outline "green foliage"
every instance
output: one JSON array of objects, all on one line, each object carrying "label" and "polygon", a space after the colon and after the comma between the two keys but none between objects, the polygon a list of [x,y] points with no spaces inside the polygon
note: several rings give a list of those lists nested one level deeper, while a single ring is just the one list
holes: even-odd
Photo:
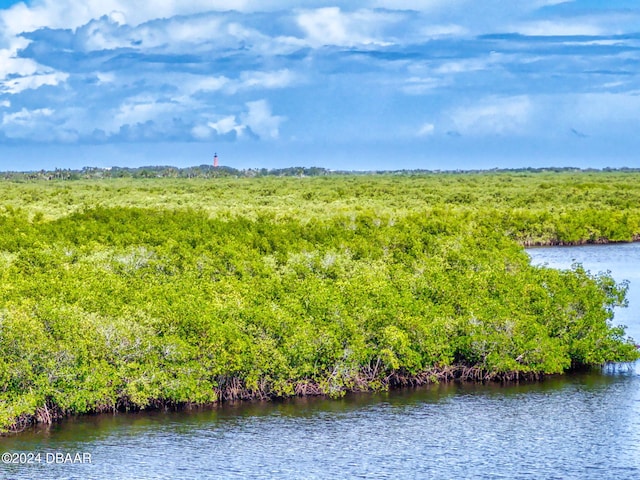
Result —
[{"label": "green foliage", "polygon": [[[294,395],[307,384],[333,396],[358,388],[383,388],[392,374],[414,375],[453,365],[472,367],[491,373],[561,373],[573,366],[632,360],[639,355],[621,327],[612,326],[613,306],[624,304],[625,288],[605,275],[593,276],[579,266],[565,272],[531,266],[521,244],[613,240],[629,240],[640,233],[638,174],[504,174],[231,179],[111,179],[75,182],[71,189],[61,182],[0,184],[6,200],[0,218],[0,423],[5,426],[48,405],[70,414],[171,404],[206,403],[226,398]],[[564,194],[574,190],[580,200]]]}]

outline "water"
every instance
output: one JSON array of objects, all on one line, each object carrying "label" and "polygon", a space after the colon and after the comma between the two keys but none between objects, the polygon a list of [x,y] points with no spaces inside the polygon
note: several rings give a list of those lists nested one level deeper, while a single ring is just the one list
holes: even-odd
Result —
[{"label": "water", "polygon": [[[282,402],[231,405],[220,408],[177,413],[160,412],[129,415],[104,415],[74,419],[48,429],[34,430],[0,440],[2,452],[40,454],[40,461],[27,465],[0,465],[0,479],[87,479],[328,478],[543,479],[640,479],[640,374],[637,367],[620,366],[600,372],[548,379],[540,383],[521,385],[446,385],[374,395],[362,394],[339,400],[301,399]],[[577,260],[593,272],[611,270],[617,280],[630,279],[630,308],[616,313],[629,327],[629,333],[640,339],[638,315],[640,278],[634,267],[640,264],[640,244],[530,250],[534,262],[565,269]],[[91,464],[55,464],[55,454],[81,454],[91,455]]]}]

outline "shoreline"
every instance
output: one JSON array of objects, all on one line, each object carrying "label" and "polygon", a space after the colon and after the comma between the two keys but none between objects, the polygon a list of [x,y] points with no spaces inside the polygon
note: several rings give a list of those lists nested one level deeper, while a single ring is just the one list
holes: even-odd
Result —
[{"label": "shoreline", "polygon": [[640,234],[634,235],[631,240],[610,240],[606,238],[601,238],[593,240],[591,239],[584,239],[573,242],[564,242],[560,240],[538,241],[524,242],[516,240],[523,248],[530,249],[552,247],[570,247],[581,246],[598,245],[621,244],[640,243]]},{"label": "shoreline", "polygon": [[453,383],[460,383],[481,385],[490,383],[503,384],[535,383],[549,378],[570,375],[577,372],[592,370],[604,367],[604,365],[588,365],[572,368],[562,373],[518,372],[492,372],[481,368],[462,365],[453,365],[444,367],[430,369],[415,375],[395,372],[382,378],[370,377],[363,373],[347,381],[348,387],[344,385],[337,388],[329,383],[306,380],[302,380],[292,383],[293,395],[279,395],[271,392],[268,384],[263,382],[260,389],[256,390],[247,388],[242,380],[235,378],[225,380],[226,385],[223,389],[217,388],[215,392],[218,400],[213,402],[175,402],[158,399],[150,400],[146,408],[140,408],[133,405],[125,398],[118,399],[116,405],[99,407],[82,414],[66,413],[55,405],[47,404],[38,408],[34,414],[22,414],[14,423],[5,430],[0,432],[0,438],[19,434],[29,429],[47,427],[65,422],[73,417],[83,417],[108,413],[117,414],[126,414],[142,412],[167,411],[178,412],[194,408],[215,408],[239,402],[262,402],[309,397],[340,398],[348,394],[363,393],[372,393]]}]

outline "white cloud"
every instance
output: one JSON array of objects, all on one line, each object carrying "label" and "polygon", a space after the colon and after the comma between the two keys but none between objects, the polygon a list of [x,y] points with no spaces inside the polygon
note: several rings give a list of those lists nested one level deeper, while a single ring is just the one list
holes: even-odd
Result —
[{"label": "white cloud", "polygon": [[[514,22],[509,22],[506,31],[516,32],[528,35],[551,36],[588,36],[611,35],[621,35],[625,33],[635,33],[640,19],[640,13],[636,10],[616,11],[613,5],[611,10],[571,16]],[[594,42],[612,42],[611,39],[595,39]],[[620,40],[612,41],[618,44]]]},{"label": "white cloud", "polygon": [[450,8],[466,3],[467,0],[374,0],[371,2],[373,7],[378,8],[396,9],[403,10],[431,11],[449,7]]},{"label": "white cloud", "polygon": [[411,76],[405,81],[402,89],[404,93],[411,95],[421,95],[432,91],[444,84],[442,80],[438,78],[425,76]]},{"label": "white cloud", "polygon": [[128,99],[120,105],[117,111],[110,121],[110,125],[104,125],[106,131],[116,131],[123,125],[130,125],[141,124],[150,121],[158,121],[173,113],[179,113],[180,109],[179,105],[173,102],[159,101],[155,98],[150,96],[141,96]]},{"label": "white cloud", "polygon": [[[238,79],[232,79],[225,76],[210,77],[198,75],[187,74],[172,76],[170,79],[165,76],[159,79],[165,82],[168,80],[175,84],[183,94],[189,96],[204,92],[221,92],[228,95],[232,95],[244,90],[261,89],[275,89],[288,87],[293,84],[298,80],[298,76],[288,69],[284,69],[276,71],[247,71],[241,72]],[[177,97],[173,100],[179,100]]]},{"label": "white cloud", "polygon": [[215,40],[218,47],[231,46],[233,42],[238,40],[228,33],[222,18],[209,15],[203,15],[196,17],[180,17],[151,21],[122,31],[116,30],[112,32],[122,47],[129,47],[134,43],[140,48],[145,50],[162,47],[165,51],[181,51],[186,46],[190,46],[190,51],[193,52],[193,46],[199,46]]},{"label": "white cloud", "polygon": [[116,80],[116,76],[114,73],[110,72],[96,72],[96,76],[100,84],[105,84],[114,83]]},{"label": "white cloud", "polygon": [[[441,22],[440,27],[434,25],[432,35],[457,34],[467,31],[478,31],[478,27],[499,22],[521,18],[524,14],[544,6],[567,2],[569,0],[526,0],[509,3],[502,0],[386,0],[363,0],[355,2],[316,0],[307,3],[307,7],[321,7],[301,12],[299,18],[300,25],[307,30],[310,41],[342,45],[369,43],[378,43],[382,40],[375,34],[379,28],[394,22],[394,14],[376,8],[391,10],[415,10],[429,15],[429,23]],[[6,38],[45,27],[75,29],[94,19],[106,17],[115,25],[136,26],[155,19],[166,19],[210,12],[257,12],[290,11],[300,8],[300,3],[292,0],[191,0],[187,2],[180,0],[147,0],[143,2],[123,0],[34,0],[29,4],[19,3],[0,11],[0,30]],[[215,21],[210,18],[194,22],[191,29],[179,19],[167,26],[166,36],[197,44],[202,36],[211,37],[221,30],[207,24]],[[449,23],[454,17],[462,20],[459,25]],[[239,32],[228,31],[227,35],[236,36]]]},{"label": "white cloud", "polygon": [[212,137],[212,129],[207,125],[196,125],[191,129],[191,133],[193,137],[199,140],[206,140]]},{"label": "white cloud", "polygon": [[264,88],[268,89],[283,88],[292,85],[296,80],[296,75],[292,73],[289,69],[283,69],[278,71],[268,71],[264,72],[260,71],[244,72],[241,73],[239,88],[243,89],[256,88]]},{"label": "white cloud", "polygon": [[424,123],[419,129],[417,133],[418,137],[427,137],[433,135],[435,131],[435,127],[434,124],[430,123]]},{"label": "white cloud", "polygon": [[200,140],[204,140],[209,139],[216,135],[225,135],[234,134],[236,138],[241,138],[246,135],[247,127],[255,135],[262,139],[276,139],[279,135],[279,127],[284,118],[280,116],[274,116],[271,111],[271,108],[266,100],[259,100],[246,103],[247,111],[239,116],[233,115],[224,116],[214,121],[210,121],[205,124],[200,124],[194,127],[191,132],[194,137]]},{"label": "white cloud", "polygon": [[298,15],[297,20],[298,25],[305,31],[307,40],[312,46],[334,45],[345,46],[350,46],[362,44],[376,44],[383,45],[387,43],[383,38],[382,32],[384,27],[398,22],[402,18],[395,14],[381,11],[363,10],[352,12],[342,12],[339,7],[328,7],[312,10],[301,11]]},{"label": "white cloud", "polygon": [[78,49],[87,52],[121,48],[131,46],[132,39],[124,37],[130,29],[119,24],[105,17],[97,20],[93,20],[76,29],[76,34]]},{"label": "white cloud", "polygon": [[423,27],[420,32],[421,35],[428,38],[436,38],[450,36],[463,36],[469,34],[469,29],[461,25],[455,24],[434,24]]},{"label": "white cloud", "polygon": [[438,65],[433,67],[433,72],[437,74],[443,74],[445,75],[485,70],[494,67],[496,64],[501,63],[502,55],[498,54],[490,54],[489,56],[485,57],[445,61]]},{"label": "white cloud", "polygon": [[[350,3],[310,0],[301,7],[290,0],[195,1],[161,0],[138,2],[127,0],[35,0],[0,12],[0,118],[14,127],[2,133],[28,139],[28,127],[55,130],[58,138],[91,137],[93,130],[118,141],[160,138],[206,140],[223,136],[230,140],[243,137],[278,138],[285,118],[271,112],[287,107],[287,134],[312,137],[316,133],[358,137],[361,129],[343,127],[367,122],[375,132],[384,121],[369,113],[384,109],[386,118],[400,119],[398,130],[406,137],[429,136],[448,131],[469,135],[543,133],[542,120],[555,118],[540,93],[578,91],[628,90],[635,88],[636,40],[608,36],[632,21],[612,15],[571,16],[571,9],[533,11],[541,6],[562,2],[529,0],[508,3],[501,0],[359,0]],[[585,116],[584,124],[563,120],[564,124],[595,136],[593,126],[603,118],[615,119],[605,99],[592,100],[601,110],[600,118],[565,102],[564,111]],[[476,36],[483,33],[513,33],[559,35],[607,33],[588,42],[568,38],[580,47],[579,55],[569,42],[514,38],[508,35]],[[50,27],[20,38],[10,35],[42,26]],[[427,98],[406,100],[404,94],[436,94]],[[381,107],[374,109],[370,98],[379,99]],[[1,117],[11,110],[14,117]],[[263,13],[281,7],[278,13]],[[488,54],[493,49],[507,53]],[[259,9],[262,13],[244,15]]]},{"label": "white cloud", "polygon": [[[403,9],[421,11],[448,10],[461,8],[468,9],[475,7],[482,9],[489,5],[496,5],[500,6],[504,9],[508,7],[503,0],[483,0],[481,3],[476,0],[372,0],[369,2],[372,7],[392,9]],[[571,2],[572,0],[519,0],[513,3],[515,7],[525,11],[532,10],[545,6]]]},{"label": "white cloud", "polygon": [[12,48],[6,49],[0,49],[0,79],[3,79],[10,75],[12,76],[17,75],[23,76],[28,75],[32,75],[38,71],[38,64],[30,59],[16,57],[18,48],[18,45],[14,45]]},{"label": "white cloud", "polygon": [[568,3],[574,0],[521,0],[509,2],[501,0],[371,0],[367,6],[396,10],[411,10],[419,12],[427,22],[434,25],[433,31],[429,33],[429,26],[422,29],[425,36],[473,35],[486,33],[512,31],[506,27],[542,7],[563,3]]},{"label": "white cloud", "polygon": [[[18,94],[26,90],[35,89],[45,85],[55,86],[66,81],[70,75],[62,72],[58,72],[51,68],[40,65],[32,59],[21,57],[20,51],[28,46],[30,42],[26,38],[11,36],[12,25],[8,25],[3,15],[6,11],[0,10],[0,43],[4,43],[5,47],[0,49],[0,92],[11,94]],[[18,9],[26,8],[23,3],[13,6]]]},{"label": "white cloud", "polygon": [[206,126],[213,130],[220,135],[225,135],[229,133],[234,132],[239,136],[243,133],[246,127],[237,123],[236,115],[231,115],[222,118],[216,122],[209,122]]},{"label": "white cloud", "polygon": [[257,135],[262,139],[276,139],[279,135],[279,127],[285,117],[271,115],[271,108],[266,100],[257,100],[259,101],[247,102],[246,105],[249,111],[241,117],[243,122]]},{"label": "white cloud", "polygon": [[16,94],[29,89],[36,89],[46,85],[55,86],[66,81],[69,76],[67,73],[57,72],[52,73],[40,74],[14,78],[0,82],[0,90],[12,94]]},{"label": "white cloud", "polygon": [[[483,0],[481,3],[476,0],[373,0],[369,3],[374,7],[393,9],[403,9],[421,11],[432,11],[440,9],[444,10],[460,8],[469,8],[475,5],[483,9],[482,4],[498,4],[502,3],[505,9],[504,0]],[[515,3],[519,9],[533,9],[548,5],[566,3],[573,0],[519,0]]]},{"label": "white cloud", "polygon": [[91,20],[106,16],[120,24],[127,23],[134,26],[152,19],[172,17],[178,15],[186,15],[210,11],[245,10],[254,2],[238,0],[233,1],[217,0],[191,0],[187,2],[180,0],[147,0],[143,2],[122,0],[35,0],[29,7],[24,3],[19,3],[6,10],[0,11],[0,23],[4,23],[6,33],[14,35],[44,27],[55,28],[75,28],[85,24]]},{"label": "white cloud", "polygon": [[579,35],[590,36],[603,35],[612,32],[609,32],[601,26],[593,23],[583,22],[541,20],[541,21],[530,22],[512,26],[509,30],[526,35],[539,36],[581,36]]},{"label": "white cloud", "polygon": [[602,88],[606,90],[621,87],[628,84],[628,82],[620,81],[614,81],[612,82],[607,82],[602,84]]},{"label": "white cloud", "polygon": [[75,48],[87,52],[123,48],[152,53],[167,53],[194,55],[216,51],[222,52],[239,49],[256,54],[263,54],[268,56],[291,53],[308,45],[303,39],[285,35],[266,35],[257,30],[234,20],[238,14],[205,13],[197,16],[181,16],[152,20],[135,26],[123,25],[105,17],[92,20],[76,29],[74,42]]},{"label": "white cloud", "polygon": [[455,108],[450,114],[454,124],[455,130],[464,135],[486,135],[496,134],[500,135],[511,134],[526,134],[533,111],[533,105],[528,96],[517,96],[515,97],[491,97],[473,105]]},{"label": "white cloud", "polygon": [[181,74],[169,78],[165,77],[164,81],[168,81],[178,86],[181,92],[186,95],[193,95],[200,92],[214,92],[221,91],[231,83],[230,79],[224,76],[210,76],[190,74]]},{"label": "white cloud", "polygon": [[495,76],[509,65],[529,62],[530,58],[514,54],[507,55],[495,52],[478,57],[462,58],[427,59],[411,63],[407,67],[408,76],[403,82],[402,90],[406,93],[412,95],[420,95],[429,93],[438,88],[454,85],[457,80],[457,76],[475,72],[485,71]]},{"label": "white cloud", "polygon": [[318,10],[304,12],[299,15],[298,19],[298,23],[305,31],[309,40],[316,45],[331,44],[349,44],[359,42],[360,39],[354,39],[355,36],[349,32],[343,15],[338,7],[331,7]]},{"label": "white cloud", "polygon": [[121,11],[112,11],[107,16],[111,22],[116,23],[114,24],[124,25],[127,23],[127,19],[125,13]]},{"label": "white cloud", "polygon": [[12,113],[7,113],[3,114],[3,118],[2,125],[26,125],[32,123],[36,119],[44,117],[49,117],[54,114],[53,110],[46,108],[42,109],[28,110],[24,108],[19,111]]},{"label": "white cloud", "polygon": [[[119,0],[32,0],[28,5],[24,2],[18,3],[7,9],[0,10],[0,23],[5,27],[0,30],[8,37],[45,27],[74,29],[92,20],[106,16],[113,22],[120,25],[139,25],[150,20],[212,12],[226,12],[230,11],[251,12],[288,11],[299,7],[299,3],[291,0],[151,0],[140,1]],[[313,5],[335,5],[336,2],[315,0]],[[197,36],[203,32],[196,28],[193,33]]]},{"label": "white cloud", "polygon": [[22,108],[21,110],[14,112],[7,112],[2,115],[2,133],[10,138],[25,139],[38,142],[42,141],[63,140],[60,136],[62,132],[54,128],[56,124],[55,113],[52,109],[47,108],[33,109]]},{"label": "white cloud", "polygon": [[25,32],[30,32],[42,27],[57,28],[74,28],[102,15],[107,14],[114,9],[108,6],[120,3],[107,0],[68,0],[64,1],[48,0],[36,1],[29,6],[24,3],[19,3],[6,10],[0,11],[0,23],[4,24],[3,32],[8,36],[13,36]]}]

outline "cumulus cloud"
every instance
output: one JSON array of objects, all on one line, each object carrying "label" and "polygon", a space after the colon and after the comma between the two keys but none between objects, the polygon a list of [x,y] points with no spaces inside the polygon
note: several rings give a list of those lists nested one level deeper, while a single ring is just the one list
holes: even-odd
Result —
[{"label": "cumulus cloud", "polygon": [[6,10],[0,11],[0,21],[4,24],[6,32],[14,35],[44,27],[55,28],[75,28],[85,24],[91,20],[107,16],[118,23],[136,25],[152,19],[163,18],[168,18],[179,15],[186,15],[210,11],[245,10],[250,9],[250,4],[255,2],[239,0],[232,1],[220,0],[192,0],[188,2],[176,0],[147,0],[143,2],[132,2],[124,0],[34,0],[32,4],[19,3]]},{"label": "cumulus cloud", "polygon": [[[529,0],[508,3],[501,0],[358,0],[351,2],[311,0],[301,6],[290,0],[216,0],[131,2],[123,0],[36,0],[0,11],[0,139],[77,142],[132,142],[177,139],[184,141],[279,139],[284,125],[288,137],[371,137],[391,130],[407,137],[443,137],[450,132],[465,136],[547,134],[540,126],[553,117],[560,132],[588,132],[591,140],[605,117],[615,122],[610,105],[628,111],[617,99],[594,97],[589,112],[568,101],[555,101],[562,95],[587,95],[609,91],[630,97],[630,91],[640,91],[636,78],[640,69],[635,37],[637,14],[573,14],[572,3],[554,8],[561,1]],[[581,120],[569,122],[570,115],[581,115]]]},{"label": "cumulus cloud", "polygon": [[45,109],[37,109],[29,111],[23,108],[19,111],[14,113],[4,113],[3,118],[2,125],[25,125],[29,124],[34,121],[34,119],[45,117],[49,117],[53,114],[53,110],[44,108]]},{"label": "cumulus cloud", "polygon": [[[227,135],[231,133],[235,134],[236,136],[240,136],[245,131],[246,126],[239,124],[235,115],[229,115],[215,122],[207,122],[208,132],[206,137],[210,137],[212,131],[219,135]],[[199,133],[203,133],[202,128]]]},{"label": "cumulus cloud", "polygon": [[38,74],[9,79],[2,82],[0,82],[0,89],[7,93],[16,94],[28,89],[36,89],[46,85],[54,86],[66,81],[69,76],[68,74],[60,72],[50,73]]},{"label": "cumulus cloud", "polygon": [[141,96],[128,99],[121,105],[113,118],[113,123],[118,126],[122,125],[131,124],[143,123],[177,112],[180,106],[173,102],[160,101],[156,98],[148,96]]},{"label": "cumulus cloud", "polygon": [[266,100],[260,100],[247,103],[248,112],[242,115],[242,120],[259,138],[270,139],[276,139],[279,135],[279,126],[285,119],[284,117],[273,115],[270,106]]},{"label": "cumulus cloud", "polygon": [[136,50],[162,52],[187,52],[194,53],[211,49],[236,48],[243,43],[257,43],[266,39],[255,29],[244,27],[233,21],[232,16],[213,13],[206,13],[200,15],[153,19],[138,25],[123,24],[109,16],[104,16],[77,27],[74,32],[74,45],[84,51],[94,51],[132,48]]},{"label": "cumulus cloud", "polygon": [[213,121],[210,121],[196,125],[192,128],[191,132],[194,138],[200,140],[208,140],[215,138],[238,139],[246,136],[259,138],[265,140],[278,138],[280,124],[285,120],[284,117],[273,115],[269,103],[265,100],[259,100],[246,103],[244,112],[239,115],[229,115],[221,117]]},{"label": "cumulus cloud", "polygon": [[331,45],[350,46],[362,44],[386,44],[383,33],[385,27],[396,23],[403,17],[384,11],[360,10],[353,12],[344,12],[338,7],[328,7],[319,9],[302,11],[298,14],[297,22],[306,34],[307,41],[314,46]]},{"label": "cumulus cloud", "polygon": [[48,142],[65,143],[74,142],[78,140],[77,132],[63,127],[64,121],[57,115],[55,111],[49,108],[44,108],[30,109],[22,108],[16,111],[3,113],[0,125],[0,131],[6,139],[17,139],[30,142],[37,142],[44,143]]},{"label": "cumulus cloud", "polygon": [[23,75],[31,75],[37,72],[38,68],[38,64],[32,60],[27,58],[20,58],[16,57],[16,49],[0,49],[0,78],[4,79],[8,76]]},{"label": "cumulus cloud", "polygon": [[[48,128],[59,131],[59,138],[71,139],[70,131],[83,141],[148,141],[165,138],[199,141],[215,138],[231,140],[246,137],[269,139],[278,137],[282,117],[271,115],[269,103],[265,100],[256,102],[234,101],[234,96],[249,92],[278,90],[300,82],[301,75],[288,68],[263,69],[241,42],[251,37],[258,38],[264,34],[238,24],[238,14],[206,14],[201,17],[179,17],[155,20],[134,26],[125,25],[121,15],[102,16],[72,30],[42,29],[24,36],[31,44],[20,51],[0,50],[0,57],[7,61],[0,64],[0,93],[13,98],[2,105],[13,110],[4,118],[3,138],[29,138],[24,133],[29,123],[21,120],[26,114],[20,109],[22,93],[44,87],[64,87],[64,95],[40,92],[31,96],[30,105],[38,98],[56,120]],[[241,52],[242,57],[229,66],[225,59],[229,52]],[[71,52],[83,60],[77,63],[70,56]],[[283,49],[274,49],[269,55],[279,55]],[[34,121],[29,124],[35,129],[43,122]],[[65,73],[53,67],[69,69]],[[198,49],[202,56],[192,55]],[[230,114],[241,109],[244,113]]]}]

